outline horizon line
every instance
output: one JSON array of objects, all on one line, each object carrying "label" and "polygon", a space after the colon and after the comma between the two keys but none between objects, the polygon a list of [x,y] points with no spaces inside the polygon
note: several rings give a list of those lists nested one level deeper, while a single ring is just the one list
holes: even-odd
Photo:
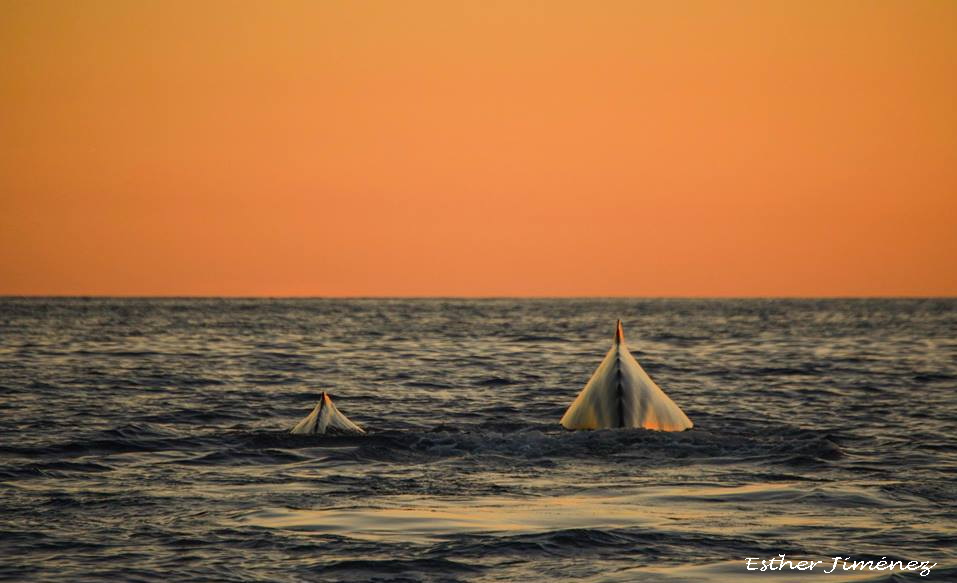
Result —
[{"label": "horizon line", "polygon": [[548,300],[580,300],[623,299],[649,300],[658,299],[687,300],[755,300],[766,299],[799,300],[857,300],[880,299],[916,300],[923,299],[957,299],[957,294],[949,295],[552,295],[376,295],[273,295],[263,294],[255,295],[225,294],[221,295],[207,294],[182,295],[176,294],[19,294],[0,294],[0,299],[151,299],[159,300],[168,299],[259,299],[344,300]]}]

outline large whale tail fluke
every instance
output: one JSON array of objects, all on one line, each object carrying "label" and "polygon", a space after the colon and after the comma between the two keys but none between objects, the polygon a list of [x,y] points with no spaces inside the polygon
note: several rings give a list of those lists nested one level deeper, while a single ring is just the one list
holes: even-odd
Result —
[{"label": "large whale tail fluke", "polygon": [[303,419],[291,430],[291,434],[302,434],[306,435],[319,434],[365,434],[364,430],[355,424],[339,411],[328,394],[323,391],[319,402],[308,416]]},{"label": "large whale tail fluke", "polygon": [[564,428],[570,429],[641,428],[665,431],[681,431],[693,427],[693,423],[678,406],[655,384],[630,353],[624,340],[622,321],[618,320],[614,343],[586,385],[566,411],[560,422]]}]

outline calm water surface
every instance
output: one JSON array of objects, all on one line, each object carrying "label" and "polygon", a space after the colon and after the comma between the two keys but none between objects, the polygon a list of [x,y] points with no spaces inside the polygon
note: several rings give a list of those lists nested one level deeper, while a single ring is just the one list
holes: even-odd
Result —
[{"label": "calm water surface", "polygon": [[[957,581],[957,300],[477,300],[141,300],[0,298],[0,579],[31,581],[738,581]],[[557,422],[611,344],[616,318],[621,318],[636,358],[697,425],[678,434],[633,430],[565,432]],[[839,556],[937,561],[930,576],[877,573],[746,575],[744,556],[769,558],[780,553],[817,559]],[[329,390],[340,409],[369,432],[363,437],[292,437],[285,432],[314,406],[321,390]]]}]

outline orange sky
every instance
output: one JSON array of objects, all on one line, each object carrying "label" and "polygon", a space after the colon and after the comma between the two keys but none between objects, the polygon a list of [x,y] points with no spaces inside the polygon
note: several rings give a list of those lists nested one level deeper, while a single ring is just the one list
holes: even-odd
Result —
[{"label": "orange sky", "polygon": [[217,295],[720,296],[957,295],[957,1],[794,1],[368,2],[4,1],[0,6],[0,294]]}]

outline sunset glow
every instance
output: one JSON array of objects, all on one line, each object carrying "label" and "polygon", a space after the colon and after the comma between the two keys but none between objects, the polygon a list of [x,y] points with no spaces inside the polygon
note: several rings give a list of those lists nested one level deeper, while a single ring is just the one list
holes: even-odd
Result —
[{"label": "sunset glow", "polygon": [[957,2],[909,1],[889,2],[3,2],[0,6],[0,294],[411,296],[807,296],[956,295],[957,284]]}]

